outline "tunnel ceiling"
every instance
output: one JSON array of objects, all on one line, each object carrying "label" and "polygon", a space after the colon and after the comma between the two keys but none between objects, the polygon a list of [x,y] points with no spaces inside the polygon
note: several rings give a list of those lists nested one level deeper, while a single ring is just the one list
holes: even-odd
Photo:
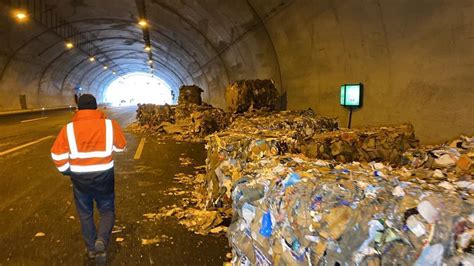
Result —
[{"label": "tunnel ceiling", "polygon": [[[203,89],[203,100],[216,107],[225,108],[225,91],[229,83],[242,79],[272,79],[280,93],[280,105],[284,108],[300,110],[310,108],[321,114],[338,117],[343,125],[347,124],[347,111],[339,105],[339,87],[345,83],[364,83],[364,107],[355,114],[353,120],[353,126],[388,125],[407,122],[413,123],[422,142],[434,142],[473,132],[474,125],[466,126],[466,121],[472,120],[474,41],[474,0],[445,1],[383,0],[369,1],[347,0],[142,0],[0,0],[0,111],[57,106],[67,106],[74,103],[75,88],[80,85],[85,92],[95,93],[100,100],[105,88],[118,77],[133,72],[151,72],[148,60],[152,60],[153,74],[167,82],[175,92],[182,84],[195,84]],[[29,21],[21,23],[11,13],[18,5],[29,10]],[[65,46],[66,39],[73,39],[75,48],[68,50]],[[138,23],[143,17],[150,26],[144,31]],[[95,56],[96,62],[90,63],[88,56]],[[152,48],[149,53],[144,50],[146,44]]]},{"label": "tunnel ceiling", "polygon": [[[247,1],[243,0],[221,1],[131,0],[52,0],[8,1],[2,0],[2,11],[4,15],[0,22],[5,54],[0,58],[0,78],[4,79],[12,69],[24,69],[27,60],[36,59],[30,64],[28,72],[32,81],[28,86],[37,86],[37,95],[53,95],[57,93],[68,95],[76,86],[81,86],[87,90],[100,95],[108,84],[119,76],[137,71],[153,73],[164,80],[175,90],[183,84],[197,84],[207,90],[211,83],[216,86],[216,75],[225,77],[219,86],[231,81],[230,73],[233,64],[237,65],[248,60],[245,53],[253,47],[245,47],[223,55],[234,44],[242,39],[250,30],[263,25],[261,18],[283,6],[289,1]],[[20,23],[12,18],[11,11],[18,10],[28,10],[29,21]],[[67,40],[73,40],[75,47],[69,50],[64,47]],[[149,24],[143,28],[137,23],[143,19]],[[93,56],[96,61],[91,63],[88,56]],[[148,45],[152,48],[148,53],[144,48]]]}]

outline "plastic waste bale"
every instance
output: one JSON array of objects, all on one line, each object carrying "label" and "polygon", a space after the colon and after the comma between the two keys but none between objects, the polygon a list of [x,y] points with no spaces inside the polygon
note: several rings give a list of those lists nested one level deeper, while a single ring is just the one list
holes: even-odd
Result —
[{"label": "plastic waste bale", "polygon": [[230,206],[230,195],[233,183],[242,177],[241,172],[248,162],[287,153],[300,153],[299,142],[319,132],[337,130],[337,120],[333,118],[315,115],[313,111],[293,111],[271,112],[255,111],[233,116],[233,122],[227,129],[207,137],[207,176],[210,199],[209,204]]},{"label": "plastic waste bale", "polygon": [[272,80],[261,80],[258,79],[254,80],[239,80],[229,85],[226,89],[226,106],[230,112],[235,112],[239,113],[247,111],[251,108],[259,109],[264,108],[268,110],[275,110],[278,99],[278,92]]},{"label": "plastic waste bale", "polygon": [[[398,179],[411,171],[404,168],[395,168],[379,163],[358,163],[341,164],[337,162],[310,159],[300,155],[286,155],[249,162],[242,171],[243,178],[232,184],[232,194],[233,222],[229,228],[228,235],[233,251],[233,264],[238,265],[325,265],[439,265],[450,262],[472,262],[474,238],[473,188],[454,186],[449,190],[444,188],[441,181],[428,183],[415,177],[405,181]],[[434,170],[424,169],[424,175],[431,175]]]},{"label": "plastic waste bale", "polygon": [[204,91],[199,87],[195,85],[188,86],[184,85],[180,87],[179,92],[178,104],[193,104],[200,105],[202,104],[201,93]]},{"label": "plastic waste bale", "polygon": [[388,162],[392,164],[400,164],[401,162],[403,153],[408,150],[418,146],[418,141],[415,136],[414,131],[412,126],[408,124],[398,126],[355,129],[342,129],[338,131],[316,134],[302,143],[301,148],[302,152],[308,157],[329,160],[335,159],[340,162],[362,161],[366,162],[375,161],[379,161]]}]

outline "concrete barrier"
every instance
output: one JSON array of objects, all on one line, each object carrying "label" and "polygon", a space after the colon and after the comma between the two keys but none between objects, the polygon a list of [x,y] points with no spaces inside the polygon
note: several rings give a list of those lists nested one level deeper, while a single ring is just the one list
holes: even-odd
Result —
[{"label": "concrete barrier", "polygon": [[5,116],[21,114],[37,113],[42,112],[54,111],[61,110],[65,110],[69,109],[73,110],[77,109],[75,105],[69,105],[67,106],[63,106],[43,108],[32,109],[16,110],[0,112],[0,117]]}]

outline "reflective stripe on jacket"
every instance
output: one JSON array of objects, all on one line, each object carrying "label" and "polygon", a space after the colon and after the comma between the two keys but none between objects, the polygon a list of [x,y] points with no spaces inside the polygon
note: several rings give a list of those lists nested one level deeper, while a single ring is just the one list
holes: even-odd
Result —
[{"label": "reflective stripe on jacket", "polygon": [[112,151],[120,152],[124,150],[126,143],[125,138],[119,124],[112,120],[106,119],[105,114],[97,110],[79,110],[75,115],[72,122],[63,127],[55,141],[51,150],[51,155],[54,162],[59,171],[63,172],[70,171],[74,173],[85,173],[103,171],[113,168],[113,164]]}]

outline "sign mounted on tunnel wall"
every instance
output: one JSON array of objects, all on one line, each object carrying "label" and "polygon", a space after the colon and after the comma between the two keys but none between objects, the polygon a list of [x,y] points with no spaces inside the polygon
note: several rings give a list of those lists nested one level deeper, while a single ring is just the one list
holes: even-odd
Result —
[{"label": "sign mounted on tunnel wall", "polygon": [[352,108],[357,108],[362,106],[363,86],[364,85],[360,83],[358,84],[345,84],[341,86],[340,103],[342,106]]}]

